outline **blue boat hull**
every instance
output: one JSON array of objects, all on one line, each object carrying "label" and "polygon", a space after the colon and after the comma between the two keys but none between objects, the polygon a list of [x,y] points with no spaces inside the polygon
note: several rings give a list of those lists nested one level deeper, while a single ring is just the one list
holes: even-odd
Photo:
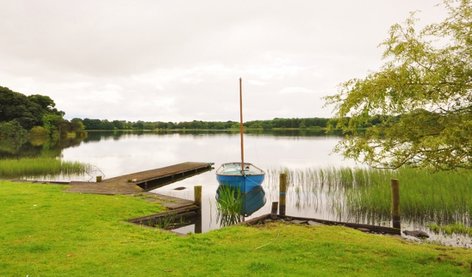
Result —
[{"label": "blue boat hull", "polygon": [[241,192],[246,193],[251,191],[257,187],[259,187],[262,183],[264,179],[264,174],[259,174],[261,175],[244,175],[246,176],[238,175],[217,175],[217,181],[218,181],[220,185],[229,186],[240,190]]}]

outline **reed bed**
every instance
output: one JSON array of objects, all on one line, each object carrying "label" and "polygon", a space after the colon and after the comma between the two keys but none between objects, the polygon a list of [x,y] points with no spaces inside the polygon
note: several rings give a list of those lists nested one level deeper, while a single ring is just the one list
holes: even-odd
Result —
[{"label": "reed bed", "polygon": [[458,223],[471,226],[472,222],[470,218],[472,214],[472,170],[463,170],[434,172],[426,169],[404,168],[397,170],[382,170],[363,168],[318,168],[314,169],[294,170],[283,169],[269,171],[267,186],[278,186],[278,174],[284,172],[288,174],[289,183],[287,200],[289,205],[293,205],[301,208],[310,206],[317,210],[327,209],[339,219],[370,223],[390,221],[391,190],[390,183],[391,179],[398,179],[400,183],[400,206],[402,218],[408,220],[425,225],[432,222],[439,224],[449,224]]},{"label": "reed bed", "polygon": [[472,213],[472,171],[463,170],[440,172],[434,172],[423,169],[404,168],[394,171],[371,170],[363,169],[368,177],[364,182],[357,182],[354,188],[348,191],[346,198],[347,204],[352,212],[364,214],[374,213],[382,218],[388,218],[390,214],[391,195],[390,180],[394,178],[400,181],[400,208],[402,217],[423,224],[430,222],[434,222],[438,224],[446,224],[459,223],[468,225],[472,223],[470,217]]},{"label": "reed bed", "polygon": [[472,237],[472,227],[465,226],[464,224],[457,223],[455,224],[442,225],[434,224],[428,224],[428,228],[433,232],[438,234],[443,233],[448,235],[455,234],[461,234],[468,235]]},{"label": "reed bed", "polygon": [[0,160],[0,178],[37,177],[47,177],[61,175],[68,176],[78,174],[84,174],[88,172],[91,167],[90,165],[77,162],[64,161],[60,159],[52,158],[22,158],[20,159],[6,159]]}]

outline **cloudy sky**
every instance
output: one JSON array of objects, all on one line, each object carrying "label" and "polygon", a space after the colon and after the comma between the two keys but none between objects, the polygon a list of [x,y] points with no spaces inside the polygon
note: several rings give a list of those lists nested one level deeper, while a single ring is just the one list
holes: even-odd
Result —
[{"label": "cloudy sky", "polygon": [[326,117],[331,115],[331,109],[323,107],[322,97],[336,92],[339,83],[355,77],[361,77],[381,67],[382,49],[377,46],[385,39],[392,24],[403,22],[411,11],[419,10],[422,24],[440,20],[444,15],[444,10],[433,0],[293,0],[241,0],[237,1],[221,0],[167,0],[99,0],[0,0],[0,85],[25,94],[41,94],[50,96],[67,117],[161,121],[208,120],[238,120],[238,78],[243,77],[245,114],[247,120],[281,117]]}]

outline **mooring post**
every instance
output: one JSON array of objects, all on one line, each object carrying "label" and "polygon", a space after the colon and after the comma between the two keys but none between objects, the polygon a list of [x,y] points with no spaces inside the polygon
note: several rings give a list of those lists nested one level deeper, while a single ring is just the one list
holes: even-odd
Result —
[{"label": "mooring post", "polygon": [[275,219],[277,218],[278,202],[272,202],[271,213],[270,215],[271,219]]},{"label": "mooring post", "polygon": [[96,176],[96,182],[102,182],[102,176]]},{"label": "mooring post", "polygon": [[199,208],[197,218],[195,222],[195,226],[194,231],[196,233],[202,233],[202,186],[195,186],[194,189],[194,199],[195,203]]},{"label": "mooring post", "polygon": [[393,228],[401,229],[400,216],[400,204],[399,185],[399,181],[395,179],[391,179],[392,200],[392,222]]},{"label": "mooring post", "polygon": [[279,215],[281,216],[285,216],[286,210],[286,200],[287,180],[287,174],[285,173],[281,173],[279,177]]},{"label": "mooring post", "polygon": [[202,197],[202,186],[195,186],[194,189],[194,200],[196,205],[198,205],[201,209]]}]

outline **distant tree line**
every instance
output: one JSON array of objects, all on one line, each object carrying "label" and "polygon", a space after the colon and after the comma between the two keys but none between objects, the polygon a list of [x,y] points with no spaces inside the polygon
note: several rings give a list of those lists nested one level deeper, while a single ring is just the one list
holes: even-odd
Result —
[{"label": "distant tree line", "polygon": [[[224,130],[239,129],[239,123],[234,121],[201,121],[197,120],[181,122],[160,122],[136,121],[136,122],[121,120],[106,120],[86,118],[82,120],[86,130]],[[245,128],[252,129],[268,130],[281,129],[308,129],[312,128],[319,129],[325,129],[328,125],[331,119],[327,118],[275,118],[271,120],[263,120],[249,121],[244,123]]]},{"label": "distant tree line", "polygon": [[92,119],[86,118],[82,120],[86,130],[145,130],[168,129],[196,129],[200,130],[204,129],[208,130],[215,129],[230,129],[234,127],[237,123],[232,121],[222,122],[196,121],[184,122],[175,123],[173,122],[162,122],[134,121],[136,122],[121,120],[112,120],[112,121],[105,119],[104,120],[98,119]]},{"label": "distant tree line", "polygon": [[305,129],[310,128],[323,129],[327,127],[330,121],[330,118],[318,118],[275,118],[271,120],[262,120],[250,121],[244,124],[247,128],[256,129],[270,130],[275,129]]}]

